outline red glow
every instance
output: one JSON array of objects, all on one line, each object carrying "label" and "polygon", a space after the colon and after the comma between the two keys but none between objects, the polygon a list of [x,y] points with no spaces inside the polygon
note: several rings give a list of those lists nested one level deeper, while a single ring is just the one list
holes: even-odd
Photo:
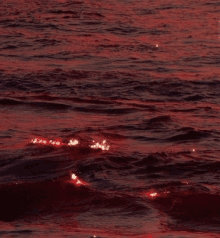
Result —
[{"label": "red glow", "polygon": [[42,138],[36,137],[38,138],[31,139],[31,140],[30,142],[34,144],[48,145],[52,145],[58,147],[62,146],[63,145],[65,144],[59,139],[54,140],[50,140],[43,138]]},{"label": "red glow", "polygon": [[77,186],[88,186],[88,183],[87,183],[80,179],[74,174],[71,174],[71,180],[68,182],[72,183]]},{"label": "red glow", "polygon": [[[44,145],[52,145],[58,147],[65,145],[66,146],[75,146],[79,144],[79,141],[76,139],[70,139],[68,143],[63,143],[61,139],[49,140],[41,137],[37,137],[35,138],[30,140],[30,143]],[[100,143],[93,140],[93,144],[88,146],[93,149],[109,150],[110,146],[107,144],[106,140],[104,140]]]},{"label": "red glow", "polygon": [[161,197],[165,198],[164,197],[170,196],[170,191],[159,191],[161,192],[154,190],[150,190],[152,191],[148,191],[142,194],[142,196],[147,197],[147,198],[152,200],[157,198]]},{"label": "red glow", "polygon": [[145,192],[144,195],[145,196],[146,196],[150,199],[154,199],[158,197],[159,196],[161,195],[156,191],[147,191],[149,192]]}]

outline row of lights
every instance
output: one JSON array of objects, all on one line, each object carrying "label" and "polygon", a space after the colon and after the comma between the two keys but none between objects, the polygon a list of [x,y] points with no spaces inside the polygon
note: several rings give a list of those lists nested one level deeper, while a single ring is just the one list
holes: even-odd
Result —
[{"label": "row of lights", "polygon": [[[71,146],[75,146],[79,144],[79,141],[75,139],[71,139],[67,144],[57,140],[58,141],[53,140],[49,140],[37,138],[35,138],[31,140],[31,143],[36,144],[41,144],[46,145],[50,144],[56,146],[66,145]],[[109,150],[110,146],[108,145],[107,144],[106,140],[103,140],[101,143],[93,141],[94,144],[90,145],[89,147],[94,149]]]}]

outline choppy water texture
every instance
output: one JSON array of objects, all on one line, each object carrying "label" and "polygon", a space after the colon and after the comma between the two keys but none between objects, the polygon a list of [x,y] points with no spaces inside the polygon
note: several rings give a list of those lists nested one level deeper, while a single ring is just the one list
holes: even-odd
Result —
[{"label": "choppy water texture", "polygon": [[87,0],[76,1],[66,0],[3,0],[0,5],[0,199],[0,237],[69,237],[86,238],[93,237],[180,238],[199,237],[203,238],[220,237],[220,98],[220,34],[218,36],[220,5],[218,0],[186,1],[115,0],[111,1]]}]

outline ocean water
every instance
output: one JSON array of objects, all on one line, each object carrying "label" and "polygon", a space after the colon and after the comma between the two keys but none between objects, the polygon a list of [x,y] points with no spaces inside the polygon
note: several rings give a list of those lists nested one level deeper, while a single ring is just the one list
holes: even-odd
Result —
[{"label": "ocean water", "polygon": [[5,0],[0,3],[0,199],[0,237],[34,237],[115,238],[124,237],[147,238],[212,238],[220,237],[220,41],[220,2],[216,0],[187,1],[115,0],[110,1],[90,0]]}]

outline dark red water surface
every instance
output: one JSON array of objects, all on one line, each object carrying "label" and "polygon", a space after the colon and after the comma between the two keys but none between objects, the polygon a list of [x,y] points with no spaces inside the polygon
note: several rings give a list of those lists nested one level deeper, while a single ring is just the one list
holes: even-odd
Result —
[{"label": "dark red water surface", "polygon": [[125,237],[148,238],[196,238],[220,237],[220,158],[220,61],[219,16],[220,6],[218,1],[149,1],[117,0],[109,1],[87,0],[80,1],[62,0],[37,1],[7,0],[0,3],[0,199],[0,237],[73,237],[82,238],[97,237],[102,238]]}]

